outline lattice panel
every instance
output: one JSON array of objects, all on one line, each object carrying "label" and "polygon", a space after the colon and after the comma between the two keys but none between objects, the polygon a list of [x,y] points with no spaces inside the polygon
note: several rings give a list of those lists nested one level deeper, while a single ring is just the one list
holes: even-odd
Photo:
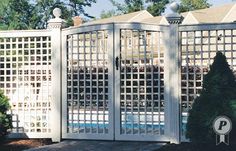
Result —
[{"label": "lattice panel", "polygon": [[108,107],[108,102],[111,101],[108,97],[108,69],[108,54],[107,41],[108,35],[107,31],[95,31],[91,32],[70,35],[67,38],[68,43],[67,70],[67,109],[68,113],[67,130],[68,133],[87,133],[98,134],[96,133],[104,134],[108,133],[109,116]]},{"label": "lattice panel", "polygon": [[161,33],[159,32],[139,30],[121,30],[121,60],[120,83],[120,93],[121,127],[121,134],[126,134],[131,135],[135,134],[156,135],[164,134],[164,50],[162,46],[161,40]]},{"label": "lattice panel", "polygon": [[11,112],[13,116],[13,124],[14,128],[12,130],[13,133],[47,133],[51,131],[49,123],[50,118],[49,115],[51,108],[50,109],[51,97],[51,41],[50,37],[44,36],[42,37],[24,37],[0,38],[0,87],[5,93],[9,97],[11,106]]},{"label": "lattice panel", "polygon": [[182,42],[181,43],[181,61],[182,59],[181,68],[181,93],[182,115],[182,124],[183,122],[182,130],[182,134],[184,134],[186,128],[185,127],[187,120],[187,113],[191,107],[195,98],[198,97],[201,91],[202,87],[203,76],[209,71],[209,67],[212,63],[217,51],[220,51],[224,53],[230,66],[232,70],[236,73],[236,30],[215,30],[205,31],[201,30],[197,31],[190,31],[186,32],[184,31],[180,33]]}]

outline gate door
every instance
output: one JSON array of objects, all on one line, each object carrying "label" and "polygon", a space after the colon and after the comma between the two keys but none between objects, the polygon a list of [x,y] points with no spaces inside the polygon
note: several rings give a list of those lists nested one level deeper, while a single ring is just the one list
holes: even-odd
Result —
[{"label": "gate door", "polygon": [[165,131],[164,104],[164,49],[161,42],[161,33],[157,26],[134,24],[111,24],[99,26],[83,27],[75,29],[68,29],[68,31],[63,31],[64,38],[66,42],[63,49],[66,50],[64,68],[64,77],[65,85],[63,101],[63,118],[62,122],[63,128],[63,138],[84,139],[103,139],[155,141],[168,141]]},{"label": "gate door", "polygon": [[107,25],[105,26],[82,27],[75,29],[69,29],[63,33],[64,41],[67,41],[64,45],[64,50],[66,50],[66,59],[64,70],[67,70],[64,74],[65,88],[64,90],[66,95],[63,98],[63,117],[62,124],[63,131],[62,138],[85,139],[113,139],[113,111],[113,65],[112,67],[113,56],[112,25]]},{"label": "gate door", "polygon": [[116,73],[116,110],[115,114],[116,124],[116,139],[121,140],[165,141],[169,140],[164,136],[165,132],[164,128],[165,124],[164,119],[164,49],[161,43],[161,33],[156,27],[134,24],[131,26],[119,25],[122,27],[115,27],[120,36],[116,42],[120,42],[120,47],[116,49],[116,61],[120,60],[120,64],[117,64]]}]

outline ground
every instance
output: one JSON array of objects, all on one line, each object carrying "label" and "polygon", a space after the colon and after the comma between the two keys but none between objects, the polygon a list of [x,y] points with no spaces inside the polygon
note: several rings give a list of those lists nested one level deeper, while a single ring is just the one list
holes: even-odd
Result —
[{"label": "ground", "polygon": [[[55,144],[50,147],[44,148],[47,150],[53,149],[51,150],[59,149],[63,150],[74,149],[78,149],[78,146],[80,146],[80,150],[84,151],[89,149],[94,150],[94,148],[100,146],[99,149],[104,151],[104,150],[108,149],[117,150],[130,150],[129,146],[130,148],[131,146],[133,150],[147,151],[145,150],[152,151],[205,151],[236,151],[236,142],[231,142],[229,146],[222,144],[217,146],[214,144],[208,145],[210,144],[204,144],[182,143],[177,145],[175,144],[167,144],[158,149],[161,145],[161,143],[160,143],[158,148],[158,143],[152,142],[125,142],[101,141],[73,141],[69,140],[71,141],[64,141],[60,144]],[[9,139],[11,140],[1,141],[0,144],[0,151],[21,151],[26,149],[33,148],[46,145],[53,144],[51,140],[49,139]],[[60,147],[64,146],[63,149]]]},{"label": "ground", "polygon": [[236,145],[235,141],[233,145],[232,141],[230,145],[226,145],[221,143],[221,144],[216,146],[215,144],[200,144],[186,143],[182,143],[177,145],[175,144],[168,144],[164,146],[157,150],[158,151],[236,151]]},{"label": "ground", "polygon": [[42,146],[50,144],[52,144],[52,141],[49,139],[6,139],[8,140],[4,140],[0,142],[0,151],[20,151],[31,148]]}]

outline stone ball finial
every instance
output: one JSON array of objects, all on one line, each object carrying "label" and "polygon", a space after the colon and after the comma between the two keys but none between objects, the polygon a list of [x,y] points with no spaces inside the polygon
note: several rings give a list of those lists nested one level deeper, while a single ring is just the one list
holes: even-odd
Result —
[{"label": "stone ball finial", "polygon": [[62,13],[60,8],[55,8],[53,11],[53,16],[54,14],[55,18],[61,18],[59,17],[63,14]]},{"label": "stone ball finial", "polygon": [[166,18],[169,24],[181,24],[182,20],[183,20],[183,16],[181,16],[178,12],[180,6],[179,5],[177,2],[174,2],[170,4],[170,8],[172,12],[172,13],[166,15]]},{"label": "stone ball finial", "polygon": [[179,4],[176,2],[172,2],[170,5],[170,9],[175,13],[177,13],[179,9]]}]

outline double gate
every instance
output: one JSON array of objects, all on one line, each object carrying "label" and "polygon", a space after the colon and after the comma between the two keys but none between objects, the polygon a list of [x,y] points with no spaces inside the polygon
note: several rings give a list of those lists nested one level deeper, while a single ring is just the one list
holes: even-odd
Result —
[{"label": "double gate", "polygon": [[64,30],[62,33],[63,37],[62,41],[66,41],[63,46],[63,60],[62,64],[64,64],[63,75],[63,92],[62,109],[62,137],[64,138],[118,140],[132,140],[169,141],[165,133],[165,118],[164,85],[164,48],[161,40],[162,34],[158,26],[135,24],[107,24],[105,25],[97,25]]}]

